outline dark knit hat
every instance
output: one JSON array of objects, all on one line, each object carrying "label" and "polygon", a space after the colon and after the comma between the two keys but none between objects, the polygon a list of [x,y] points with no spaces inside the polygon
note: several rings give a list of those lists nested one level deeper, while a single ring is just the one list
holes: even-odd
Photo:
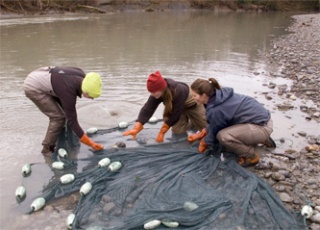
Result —
[{"label": "dark knit hat", "polygon": [[165,80],[162,76],[159,71],[155,71],[157,72],[151,74],[148,78],[147,83],[147,88],[150,93],[154,93],[160,91],[161,91],[167,87],[167,84]]}]

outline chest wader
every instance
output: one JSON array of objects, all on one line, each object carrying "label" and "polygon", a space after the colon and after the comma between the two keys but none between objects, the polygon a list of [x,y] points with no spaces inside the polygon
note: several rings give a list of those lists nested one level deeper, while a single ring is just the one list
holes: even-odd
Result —
[{"label": "chest wader", "polygon": [[181,115],[179,120],[172,128],[172,132],[178,134],[186,133],[186,131],[192,128],[194,128],[197,130],[201,130],[207,126],[205,111],[205,109],[203,105],[198,105],[194,99],[192,95],[190,89],[189,94],[189,95],[184,105],[184,109]]}]

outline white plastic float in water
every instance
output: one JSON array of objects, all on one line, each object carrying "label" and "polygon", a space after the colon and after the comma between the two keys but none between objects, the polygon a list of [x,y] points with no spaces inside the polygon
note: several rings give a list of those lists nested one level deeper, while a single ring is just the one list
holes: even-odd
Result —
[{"label": "white plastic float in water", "polygon": [[22,200],[25,196],[26,194],[26,190],[24,186],[21,186],[17,187],[17,188],[15,192],[15,195],[18,200]]},{"label": "white plastic float in water", "polygon": [[154,229],[159,226],[160,226],[161,222],[160,220],[153,220],[151,221],[150,221],[144,224],[144,229]]},{"label": "white plastic float in water", "polygon": [[68,154],[66,150],[62,148],[61,147],[58,151],[59,156],[63,158],[67,158]]},{"label": "white plastic float in water", "polygon": [[31,173],[31,165],[29,164],[25,164],[22,168],[22,175],[25,176],[26,176]]},{"label": "white plastic float in water", "polygon": [[43,197],[40,197],[36,199],[32,202],[31,207],[33,211],[37,211],[41,209],[45,204],[46,201],[45,200]]},{"label": "white plastic float in water", "polygon": [[311,206],[307,205],[303,206],[303,207],[301,211],[302,216],[305,216],[308,220],[313,214],[313,210]]},{"label": "white plastic float in water", "polygon": [[108,166],[110,164],[111,160],[108,158],[104,158],[102,159],[98,162],[98,166],[99,168]]},{"label": "white plastic float in water", "polygon": [[72,226],[75,219],[75,214],[72,213],[67,217],[66,222],[68,229],[72,229]]},{"label": "white plastic float in water", "polygon": [[87,182],[81,186],[80,190],[80,194],[84,195],[88,194],[91,190],[92,188],[92,184],[89,182]]},{"label": "white plastic float in water", "polygon": [[62,162],[58,161],[52,163],[52,168],[57,169],[64,169],[64,165],[66,165]]},{"label": "white plastic float in water", "polygon": [[158,119],[155,117],[151,117],[148,122],[154,124],[152,123],[157,123]]},{"label": "white plastic float in water", "polygon": [[117,161],[112,163],[111,163],[108,168],[110,168],[108,169],[112,172],[119,170],[122,166],[121,162]]},{"label": "white plastic float in water", "polygon": [[119,128],[122,129],[126,128],[130,125],[129,124],[128,122],[120,122],[118,125]]},{"label": "white plastic float in water", "polygon": [[184,204],[184,208],[185,210],[190,212],[197,209],[198,207],[198,205],[192,202],[185,202]]},{"label": "white plastic float in water", "polygon": [[87,135],[88,134],[93,134],[97,133],[98,129],[95,127],[93,127],[86,130]]},{"label": "white plastic float in water", "polygon": [[166,221],[164,220],[160,222],[162,223],[162,224],[169,228],[175,228],[179,226],[179,223],[175,221]]},{"label": "white plastic float in water", "polygon": [[60,181],[62,184],[66,184],[70,183],[74,181],[75,177],[73,174],[66,174],[60,177]]}]

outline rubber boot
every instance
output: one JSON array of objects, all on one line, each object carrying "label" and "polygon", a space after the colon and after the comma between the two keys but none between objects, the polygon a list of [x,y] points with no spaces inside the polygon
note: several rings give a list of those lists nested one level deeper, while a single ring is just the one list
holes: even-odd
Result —
[{"label": "rubber boot", "polygon": [[54,152],[56,148],[56,145],[49,145],[49,148],[51,152]]},{"label": "rubber boot", "polygon": [[50,145],[46,144],[44,144],[43,147],[42,151],[40,152],[45,156],[51,157],[53,152],[52,151],[50,148]]},{"label": "rubber boot", "polygon": [[259,163],[259,158],[258,154],[254,152],[253,154],[252,154],[248,157],[247,158],[241,157],[238,159],[238,163],[243,167],[246,167],[253,166]]},{"label": "rubber boot", "polygon": [[276,148],[276,144],[272,138],[270,136],[268,139],[264,144],[266,147],[271,148]]}]

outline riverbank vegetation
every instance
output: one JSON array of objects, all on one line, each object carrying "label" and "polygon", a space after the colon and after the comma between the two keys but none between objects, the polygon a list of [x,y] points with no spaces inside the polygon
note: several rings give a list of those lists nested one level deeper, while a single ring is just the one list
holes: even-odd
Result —
[{"label": "riverbank vegetation", "polygon": [[0,0],[1,13],[7,13],[30,14],[37,13],[44,14],[62,12],[76,12],[81,11],[105,13],[109,11],[141,10],[149,11],[153,11],[171,9],[200,9],[219,10],[219,9],[235,11],[239,10],[250,11],[308,11],[319,12],[320,6],[319,0],[298,0],[294,1],[286,0],[232,0],[228,1],[222,0],[67,0],[14,0]]}]

